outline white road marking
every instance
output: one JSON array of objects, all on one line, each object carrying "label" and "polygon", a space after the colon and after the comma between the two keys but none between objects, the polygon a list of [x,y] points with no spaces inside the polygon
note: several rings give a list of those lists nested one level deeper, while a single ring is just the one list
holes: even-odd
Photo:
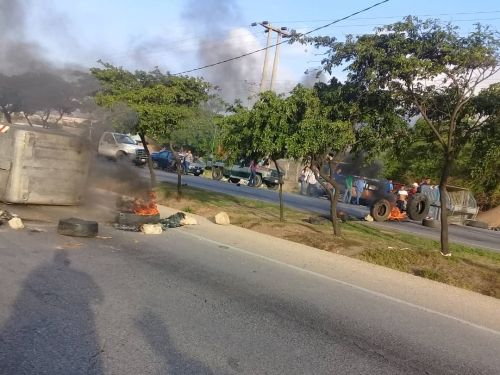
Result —
[{"label": "white road marking", "polygon": [[215,240],[209,239],[199,235],[178,229],[177,232],[193,237],[199,240],[205,241],[224,247],[218,248],[222,251],[227,251],[231,250],[239,252],[246,255],[265,260],[269,262],[311,275],[323,279],[345,286],[397,303],[428,313],[432,314],[458,322],[480,330],[500,336],[500,331],[495,330],[448,314],[444,313],[394,297],[375,291],[347,282],[296,266],[262,255],[253,253],[247,250],[220,242]]}]

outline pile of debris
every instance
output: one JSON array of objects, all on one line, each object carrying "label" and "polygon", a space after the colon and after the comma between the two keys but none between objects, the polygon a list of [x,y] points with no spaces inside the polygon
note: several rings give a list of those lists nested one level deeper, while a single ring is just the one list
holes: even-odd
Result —
[{"label": "pile of debris", "polygon": [[141,197],[137,197],[119,196],[116,203],[118,212],[116,221],[113,225],[114,229],[136,232],[142,232],[146,234],[158,234],[169,228],[174,228],[186,225],[191,225],[198,224],[194,218],[188,217],[182,212],[179,212],[168,217],[161,219],[156,203],[156,194],[151,191]]},{"label": "pile of debris", "polygon": [[0,210],[0,225],[3,225],[4,223],[8,223],[9,227],[13,229],[23,229],[24,225],[21,219],[15,214],[8,212],[10,211],[4,210]]}]

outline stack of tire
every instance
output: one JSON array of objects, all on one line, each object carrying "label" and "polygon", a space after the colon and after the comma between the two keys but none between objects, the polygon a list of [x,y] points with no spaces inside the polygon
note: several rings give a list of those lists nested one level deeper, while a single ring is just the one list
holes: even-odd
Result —
[{"label": "stack of tire", "polygon": [[[408,202],[406,211],[409,218],[416,221],[423,221],[423,225],[429,226],[436,225],[435,220],[426,220],[430,207],[430,203],[427,197],[422,194],[414,194]],[[391,204],[387,198],[383,198],[375,201],[371,208],[370,213],[375,221],[386,221],[388,218],[392,209]]]},{"label": "stack of tire", "polygon": [[[440,220],[428,219],[427,217],[430,207],[429,199],[424,194],[417,193],[411,197],[407,204],[407,214],[410,219],[416,221],[422,221],[422,225],[427,227],[436,228],[440,227]],[[389,200],[382,198],[375,201],[371,208],[370,213],[375,221],[386,221],[390,215],[391,207]],[[467,220],[463,223],[467,226],[484,229],[489,229],[488,223],[476,220]]]}]

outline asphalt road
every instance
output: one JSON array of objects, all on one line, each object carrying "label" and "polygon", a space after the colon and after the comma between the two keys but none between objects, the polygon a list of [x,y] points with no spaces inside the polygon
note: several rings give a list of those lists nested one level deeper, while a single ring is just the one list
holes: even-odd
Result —
[{"label": "asphalt road", "polygon": [[[253,188],[242,185],[238,186],[229,182],[217,181],[210,179],[188,175],[183,177],[183,183],[187,183],[190,186],[231,195],[275,203],[278,203],[278,192],[263,188]],[[450,241],[467,245],[480,247],[496,251],[500,251],[500,232],[456,225],[450,225],[449,230]],[[284,193],[284,200],[286,206],[300,210],[308,211],[322,215],[329,215],[329,201],[325,199],[302,196],[297,194]],[[434,239],[439,240],[440,236],[439,229],[425,227],[417,222],[408,221],[407,222],[365,223],[368,225],[375,225],[384,228],[406,232]],[[339,202],[338,209],[357,217],[362,218],[368,214],[369,210],[367,207],[341,203]],[[165,181],[173,183],[177,183],[177,175],[172,173],[157,171],[157,176],[159,181]],[[145,169],[142,175],[149,176]]]},{"label": "asphalt road", "polygon": [[52,223],[32,223],[43,232],[15,231],[0,228],[0,374],[73,374],[392,374],[497,374],[500,367],[500,332],[468,324],[362,288],[244,251],[196,236],[187,228],[173,229],[159,236],[146,236],[139,233],[120,232],[101,225],[99,239],[86,239],[57,236]]}]

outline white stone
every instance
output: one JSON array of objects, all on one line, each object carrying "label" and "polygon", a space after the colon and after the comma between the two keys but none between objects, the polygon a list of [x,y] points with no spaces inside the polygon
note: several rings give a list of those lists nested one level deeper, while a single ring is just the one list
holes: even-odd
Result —
[{"label": "white stone", "polygon": [[180,221],[180,224],[183,225],[196,225],[198,224],[196,219],[192,217],[186,217]]},{"label": "white stone", "polygon": [[365,221],[372,222],[374,221],[373,217],[369,214],[365,216],[364,219]]},{"label": "white stone", "polygon": [[161,224],[143,224],[141,227],[141,231],[145,234],[161,234],[163,230]]},{"label": "white stone", "polygon": [[215,223],[221,225],[228,225],[230,224],[230,220],[228,214],[225,212],[219,212],[219,213],[215,215]]},{"label": "white stone", "polygon": [[23,229],[24,227],[24,225],[21,219],[17,217],[15,217],[8,221],[10,228],[15,229]]}]

